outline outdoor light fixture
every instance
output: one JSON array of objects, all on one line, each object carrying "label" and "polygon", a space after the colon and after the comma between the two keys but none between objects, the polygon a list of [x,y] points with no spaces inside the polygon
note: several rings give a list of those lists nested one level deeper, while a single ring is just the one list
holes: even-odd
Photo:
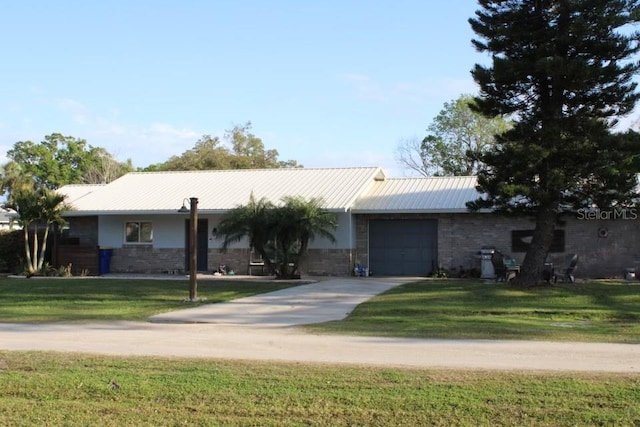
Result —
[{"label": "outdoor light fixture", "polygon": [[[189,292],[189,301],[197,301],[197,222],[198,198],[194,197],[183,199],[182,207],[177,211],[180,213],[190,213],[190,236],[189,241],[190,245],[189,247],[190,269]],[[190,208],[187,208],[186,203],[188,199],[190,203]]]},{"label": "outdoor light fixture", "polygon": [[177,211],[180,213],[186,213],[190,211],[191,210],[187,207],[185,202],[189,199],[185,198],[183,201],[182,207]]}]

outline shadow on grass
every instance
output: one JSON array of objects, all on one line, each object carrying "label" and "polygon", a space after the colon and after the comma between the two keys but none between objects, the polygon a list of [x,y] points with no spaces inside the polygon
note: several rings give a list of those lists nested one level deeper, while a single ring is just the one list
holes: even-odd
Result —
[{"label": "shadow on grass", "polygon": [[[172,280],[116,279],[20,279],[0,278],[0,322],[42,322],[104,320],[143,320],[154,314],[185,308],[185,299],[189,296],[188,282]],[[198,286],[198,294],[200,301],[187,303],[192,307],[208,303],[221,302],[266,292],[287,288],[296,285],[288,282],[245,282],[235,280],[231,281],[201,281]]]},{"label": "shadow on grass", "polygon": [[396,287],[357,307],[346,320],[311,326],[314,331],[334,333],[426,338],[516,339],[579,341],[640,342],[640,327],[638,323],[640,310],[640,285],[616,282],[609,283],[595,282],[580,284],[565,284],[536,288],[518,289],[502,283],[447,279],[437,280],[429,279]]}]

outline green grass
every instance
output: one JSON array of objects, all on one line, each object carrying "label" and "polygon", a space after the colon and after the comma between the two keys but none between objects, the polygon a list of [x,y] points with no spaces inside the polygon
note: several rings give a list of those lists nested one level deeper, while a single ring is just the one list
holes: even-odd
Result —
[{"label": "green grass", "polygon": [[[156,358],[124,358],[52,353],[0,351],[0,425],[22,426],[45,425],[84,426],[208,426],[212,425],[317,426],[373,425],[380,426],[497,426],[526,425],[545,426],[640,425],[640,376],[636,374],[596,374],[377,368],[334,365]],[[415,337],[531,339],[640,342],[640,286],[634,282],[594,282],[537,289],[518,290],[500,284],[453,280],[427,280],[400,286],[359,306],[347,320],[312,326],[313,330],[335,333]],[[182,302],[188,293],[188,281],[76,279],[0,279],[0,322],[86,321],[91,320],[142,320],[157,313],[195,305]],[[200,281],[198,295],[213,303],[286,287],[289,283],[225,281]]]},{"label": "green grass", "polygon": [[[499,283],[462,280],[430,279],[399,286],[358,306],[347,319],[307,327],[314,332],[422,338],[519,339],[534,340],[620,342],[640,343],[640,282],[597,281],[575,284],[560,284],[550,287],[518,289]],[[66,279],[18,279],[0,278],[0,322],[57,322],[125,320],[145,320],[151,315],[206,303],[219,302],[289,287],[293,284],[274,281],[257,282],[234,280],[200,280],[198,287],[199,303],[187,303],[183,301],[188,295],[188,282],[172,280]]]},{"label": "green grass", "polygon": [[364,425],[387,426],[498,426],[525,425],[548,426],[591,426],[595,425],[636,426],[640,424],[640,377],[636,375],[513,373],[400,369],[249,362],[101,357],[44,353],[0,352],[0,425],[23,426],[63,425],[68,426],[202,426],[221,425],[300,426],[305,425],[330,426]]},{"label": "green grass", "polygon": [[143,320],[155,314],[199,305],[203,303],[215,303],[294,286],[290,283],[274,281],[261,282],[229,280],[202,280],[198,282],[198,297],[204,300],[196,303],[184,301],[189,296],[187,280],[133,280],[80,278],[72,279],[13,279],[0,277],[0,322],[41,322],[80,321]]},{"label": "green grass", "polygon": [[347,334],[428,338],[510,339],[566,341],[588,341],[636,343],[640,342],[640,282],[594,281],[576,284],[559,284],[555,286],[525,289],[516,289],[501,283],[455,280],[425,280],[399,286],[358,306],[346,320],[308,326],[310,330],[317,332]]}]

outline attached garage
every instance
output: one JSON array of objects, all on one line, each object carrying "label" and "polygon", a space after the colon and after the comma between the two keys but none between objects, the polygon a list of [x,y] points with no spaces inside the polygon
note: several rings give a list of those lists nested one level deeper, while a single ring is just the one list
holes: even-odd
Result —
[{"label": "attached garage", "polygon": [[371,273],[380,276],[427,276],[435,270],[437,265],[437,220],[392,220],[369,220],[369,252],[370,262],[369,266]]},{"label": "attached garage", "polygon": [[478,197],[476,177],[433,177],[429,178],[405,178],[378,180],[356,201],[352,210],[356,218],[357,259],[369,268],[370,273],[376,276],[429,276],[442,265],[451,269],[451,252],[456,251],[451,243],[451,222],[452,214],[469,214],[465,203]]}]

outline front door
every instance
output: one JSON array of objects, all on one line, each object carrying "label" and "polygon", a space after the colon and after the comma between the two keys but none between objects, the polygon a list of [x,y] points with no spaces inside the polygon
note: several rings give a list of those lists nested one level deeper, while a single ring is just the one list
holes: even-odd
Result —
[{"label": "front door", "polygon": [[[197,270],[203,272],[208,271],[208,219],[198,219],[197,224]],[[188,218],[185,222],[185,271],[189,271],[190,267],[189,261],[190,259],[190,221]]]}]

